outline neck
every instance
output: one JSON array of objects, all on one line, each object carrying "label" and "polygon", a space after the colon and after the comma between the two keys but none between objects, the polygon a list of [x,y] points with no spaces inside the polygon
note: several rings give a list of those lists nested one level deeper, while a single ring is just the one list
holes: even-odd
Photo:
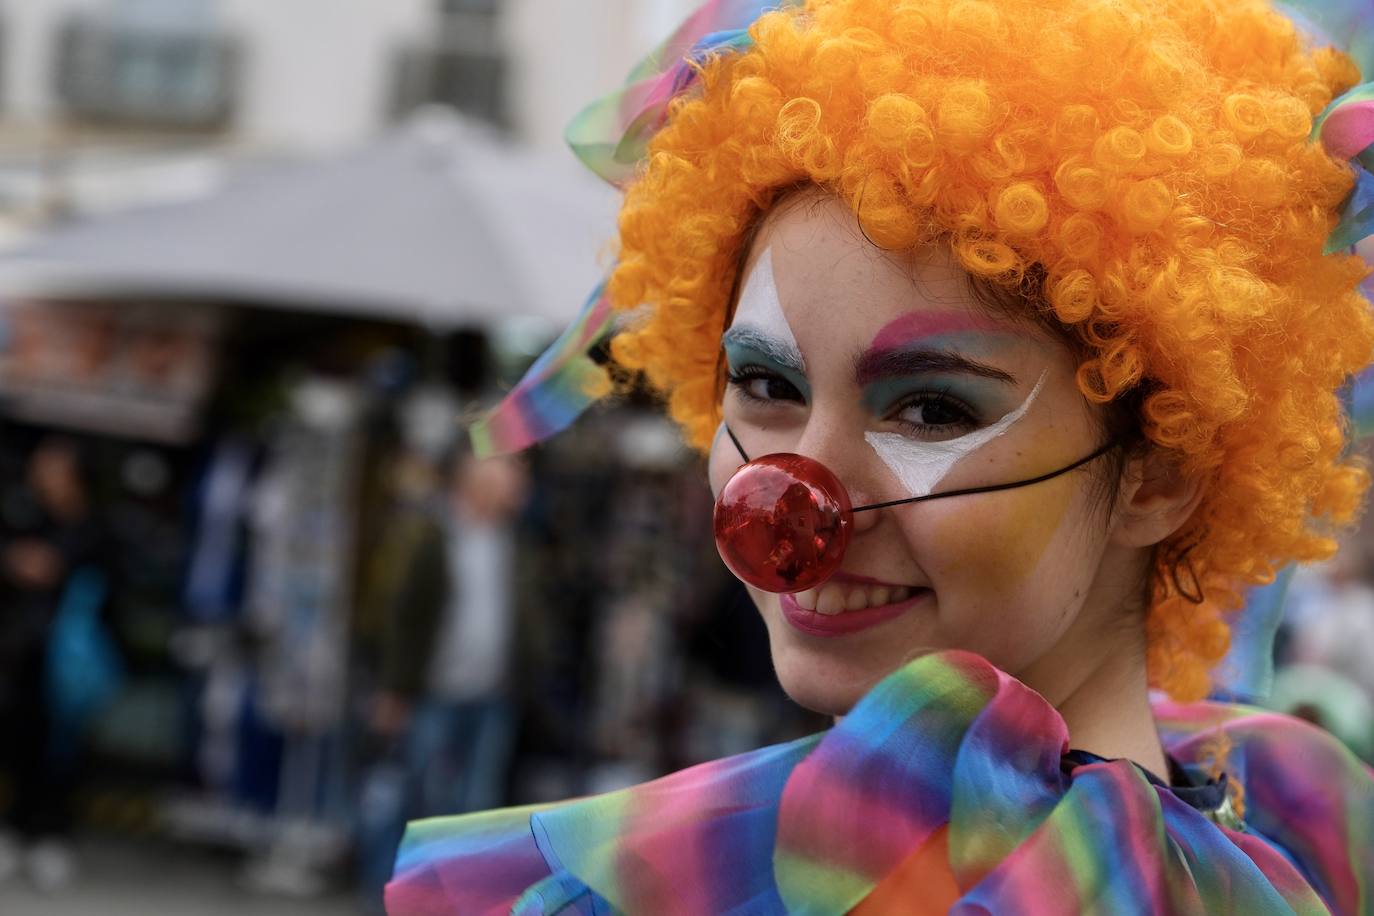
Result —
[{"label": "neck", "polygon": [[1068,728],[1070,747],[1110,759],[1127,758],[1167,781],[1168,767],[1149,704],[1144,626],[1123,624],[1129,597],[1121,594],[1101,595],[1099,601],[1093,601],[1094,588],[1078,617],[1078,623],[1064,636],[1056,650],[1016,676],[1043,696],[1059,712]]},{"label": "neck", "polygon": [[1101,665],[1066,695],[1053,703],[1067,724],[1072,748],[1088,751],[1108,759],[1128,759],[1146,768],[1162,779],[1168,780],[1168,765],[1151,712],[1143,662],[1137,671],[1126,670],[1131,666],[1118,666],[1119,658]]}]

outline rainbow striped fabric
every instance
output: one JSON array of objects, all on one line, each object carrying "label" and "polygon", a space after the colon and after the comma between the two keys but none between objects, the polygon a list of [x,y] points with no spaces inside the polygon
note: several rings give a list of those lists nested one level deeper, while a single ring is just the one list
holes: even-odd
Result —
[{"label": "rainbow striped fabric", "polygon": [[590,357],[591,348],[611,328],[613,313],[603,282],[592,292],[578,317],[536,361],[500,404],[469,427],[469,434],[475,454],[479,457],[517,453],[565,428],[592,403],[607,393],[610,383],[608,375]]},{"label": "rainbow striped fabric", "polygon": [[595,101],[579,113],[565,131],[565,141],[588,168],[613,185],[621,188],[633,177],[646,155],[649,142],[666,122],[670,103],[687,93],[696,82],[701,62],[712,55],[733,53],[753,45],[747,29],[764,11],[801,5],[802,0],[707,0],[666,40],[629,73],[624,87]]},{"label": "rainbow striped fabric", "polygon": [[[1155,712],[1168,750],[1184,767],[1195,771],[1218,727],[1232,739],[1231,772],[1246,787],[1244,824],[1211,817],[1125,760],[1065,765],[1068,737],[1062,718],[1040,696],[974,654],[947,652],[919,658],[880,683],[834,728],[817,736],[698,766],[641,786],[576,802],[418,822],[408,832],[387,897],[390,916],[453,914],[823,914],[946,911],[959,914],[1374,914],[1374,773],[1325,733],[1297,720],[1242,707],[1217,704],[1159,705]],[[939,875],[920,872],[922,853],[935,850]]]}]

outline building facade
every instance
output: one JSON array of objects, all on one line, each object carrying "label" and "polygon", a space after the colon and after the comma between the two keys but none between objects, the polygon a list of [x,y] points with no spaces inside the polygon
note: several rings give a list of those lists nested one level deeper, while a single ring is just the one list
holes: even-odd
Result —
[{"label": "building facade", "polygon": [[542,147],[559,143],[563,123],[586,101],[614,87],[634,60],[643,55],[695,4],[691,0],[101,0],[0,0],[0,123],[15,129],[61,123],[141,133],[206,134],[255,148],[288,151],[324,151],[363,142],[410,109],[426,102],[446,102],[506,129],[516,138]]}]

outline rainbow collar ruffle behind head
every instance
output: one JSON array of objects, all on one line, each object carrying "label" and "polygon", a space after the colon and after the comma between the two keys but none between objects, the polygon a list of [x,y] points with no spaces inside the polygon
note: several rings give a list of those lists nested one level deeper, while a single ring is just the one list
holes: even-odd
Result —
[{"label": "rainbow collar ruffle behind head", "polygon": [[[649,142],[666,122],[672,102],[691,91],[699,76],[702,62],[713,56],[737,52],[753,44],[748,28],[764,11],[800,5],[800,0],[709,0],[631,72],[623,89],[595,101],[576,117],[565,133],[568,143],[585,165],[612,185],[622,188],[634,175],[645,156]],[[532,366],[502,401],[469,429],[474,451],[481,456],[516,453],[565,429],[609,388],[607,373],[590,357],[590,351],[610,331],[614,317],[604,282],[595,289],[575,321]]]}]

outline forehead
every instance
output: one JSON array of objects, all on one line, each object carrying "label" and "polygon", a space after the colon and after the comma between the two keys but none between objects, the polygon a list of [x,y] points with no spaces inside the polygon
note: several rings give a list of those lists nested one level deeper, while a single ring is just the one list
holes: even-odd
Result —
[{"label": "forehead", "polygon": [[764,217],[745,263],[742,290],[767,256],[780,305],[799,344],[806,350],[808,342],[864,347],[898,345],[900,336],[912,338],[957,332],[976,332],[1016,335],[1038,344],[1043,332],[1030,323],[996,311],[974,296],[967,274],[944,245],[931,245],[912,252],[887,251],[869,241],[844,202],[817,189],[788,196]]}]

